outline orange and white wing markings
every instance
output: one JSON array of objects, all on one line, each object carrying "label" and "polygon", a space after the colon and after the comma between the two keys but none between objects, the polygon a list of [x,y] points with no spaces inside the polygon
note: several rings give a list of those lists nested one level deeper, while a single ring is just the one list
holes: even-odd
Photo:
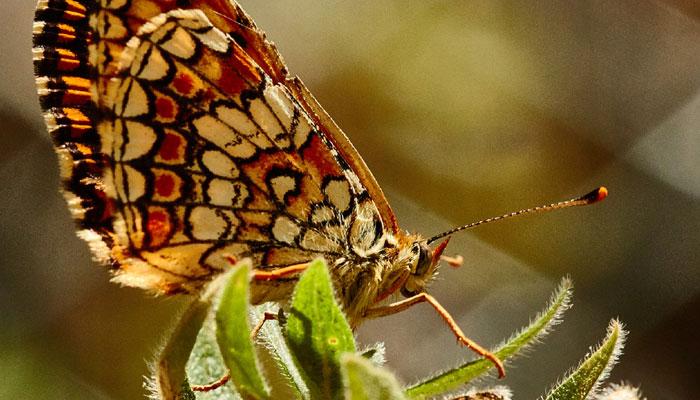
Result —
[{"label": "orange and white wing markings", "polygon": [[283,62],[274,48],[233,1],[124,1],[51,0],[39,3],[35,28],[35,61],[43,109],[61,159],[66,196],[81,227],[81,237],[89,241],[98,259],[114,264],[116,281],[162,293],[195,290],[238,258],[251,257],[258,268],[275,268],[305,262],[322,255],[331,260],[354,256],[369,257],[383,249],[397,229],[395,219],[372,175],[344,136],[296,80],[287,80]]}]

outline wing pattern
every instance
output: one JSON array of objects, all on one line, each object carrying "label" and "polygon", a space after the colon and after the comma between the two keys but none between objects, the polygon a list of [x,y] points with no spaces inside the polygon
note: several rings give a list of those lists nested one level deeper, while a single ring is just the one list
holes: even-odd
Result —
[{"label": "wing pattern", "polygon": [[49,0],[39,4],[35,26],[35,61],[42,104],[61,162],[66,196],[81,227],[81,236],[89,241],[97,258],[114,265],[116,281],[162,293],[192,291],[232,264],[230,260],[250,256],[258,268],[274,268],[306,262],[320,255],[332,260],[372,256],[392,243],[395,221],[378,186],[352,146],[297,80],[287,79],[284,64],[274,48],[235,3],[221,0],[195,1],[125,1]]}]

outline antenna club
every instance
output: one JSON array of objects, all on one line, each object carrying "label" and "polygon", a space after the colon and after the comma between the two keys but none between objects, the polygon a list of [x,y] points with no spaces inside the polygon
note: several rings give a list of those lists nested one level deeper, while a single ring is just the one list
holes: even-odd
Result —
[{"label": "antenna club", "polygon": [[605,199],[608,195],[608,189],[604,186],[602,186],[598,188],[598,195],[596,201],[601,201]]},{"label": "antenna club", "polygon": [[608,191],[606,187],[602,186],[580,197],[579,200],[583,200],[585,204],[593,204],[601,201],[605,199],[608,195]]}]

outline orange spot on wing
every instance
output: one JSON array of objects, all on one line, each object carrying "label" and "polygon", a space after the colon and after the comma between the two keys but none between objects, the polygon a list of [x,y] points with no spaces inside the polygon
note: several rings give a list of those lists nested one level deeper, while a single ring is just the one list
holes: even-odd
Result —
[{"label": "orange spot on wing", "polygon": [[73,122],[82,123],[89,123],[90,119],[79,109],[73,108],[63,108],[62,110],[63,112],[66,116],[68,118]]},{"label": "orange spot on wing", "polygon": [[176,90],[180,93],[184,95],[190,95],[194,88],[194,82],[193,78],[189,75],[185,73],[178,73],[173,81],[173,85]]},{"label": "orange spot on wing", "polygon": [[66,0],[64,4],[64,7],[66,7],[66,11],[73,12],[81,14],[85,14],[87,10],[86,7],[77,1],[73,0]]},{"label": "orange spot on wing", "polygon": [[165,119],[172,119],[175,115],[175,111],[176,107],[173,100],[163,97],[159,97],[156,101],[156,108],[157,114],[161,117]]},{"label": "orange spot on wing", "polygon": [[75,105],[79,105],[84,104],[91,100],[91,96],[90,92],[86,91],[71,90],[67,90],[64,94],[62,101],[66,104]]},{"label": "orange spot on wing", "polygon": [[67,88],[64,93],[63,102],[67,104],[83,104],[91,100],[90,86],[91,86],[90,81],[84,78],[71,76],[66,76],[62,78],[62,82]]},{"label": "orange spot on wing", "polygon": [[58,70],[63,71],[69,71],[79,67],[80,65],[80,61],[75,54],[71,51],[64,49],[57,49],[59,54],[59,58],[57,66]]},{"label": "orange spot on wing", "polygon": [[71,134],[70,132],[71,137],[75,139],[79,139],[83,137],[94,128],[90,125],[71,124],[70,129]]},{"label": "orange spot on wing", "polygon": [[63,82],[70,88],[76,90],[82,90],[87,91],[91,88],[91,83],[88,79],[80,77],[72,76],[63,76]]},{"label": "orange spot on wing", "polygon": [[332,157],[328,149],[317,135],[314,135],[311,140],[308,146],[304,151],[304,160],[314,166],[316,170],[320,172],[323,175],[338,175],[343,174],[336,162]]},{"label": "orange spot on wing", "polygon": [[249,56],[236,44],[235,49],[234,56],[232,60],[233,67],[241,74],[243,78],[253,82],[257,83],[261,81],[261,77],[257,69],[257,65],[253,59]]},{"label": "orange spot on wing", "polygon": [[75,108],[63,108],[62,110],[65,117],[69,119],[70,123],[71,137],[75,139],[78,139],[82,137],[88,132],[92,130],[91,120],[79,109]]},{"label": "orange spot on wing", "polygon": [[167,240],[173,228],[172,222],[167,211],[161,208],[152,208],[149,209],[146,229],[150,237],[149,245],[155,247],[163,245]]},{"label": "orange spot on wing", "polygon": [[76,39],[75,30],[73,27],[67,24],[58,24],[59,33],[58,34],[58,38],[59,42],[67,43],[72,41]]},{"label": "orange spot on wing", "polygon": [[249,87],[255,87],[260,83],[262,78],[256,66],[255,61],[250,58],[237,44],[234,48],[234,57],[223,60],[221,71],[221,75],[217,83],[221,90],[226,93],[232,95],[238,94],[245,89]]},{"label": "orange spot on wing", "polygon": [[77,150],[82,154],[86,156],[89,156],[93,154],[93,152],[91,148],[87,146],[80,143],[76,143],[75,145]]},{"label": "orange spot on wing", "polygon": [[221,78],[218,83],[222,91],[228,94],[234,95],[242,92],[248,85],[239,75],[233,72],[228,71],[223,73]]},{"label": "orange spot on wing", "polygon": [[184,140],[178,135],[171,133],[166,133],[164,139],[162,143],[159,151],[159,155],[163,160],[170,161],[174,161],[179,160],[184,152]]},{"label": "orange spot on wing", "polygon": [[165,197],[170,197],[173,193],[174,188],[176,183],[174,177],[171,175],[166,173],[157,176],[155,184],[156,193],[160,196]]},{"label": "orange spot on wing", "polygon": [[201,96],[203,103],[207,103],[215,99],[217,96],[216,92],[209,87],[207,87],[204,91]]}]

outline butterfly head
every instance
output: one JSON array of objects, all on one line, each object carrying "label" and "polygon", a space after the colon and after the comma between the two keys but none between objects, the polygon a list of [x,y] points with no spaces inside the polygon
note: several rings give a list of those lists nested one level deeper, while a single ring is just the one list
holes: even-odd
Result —
[{"label": "butterfly head", "polygon": [[410,273],[404,283],[400,290],[401,294],[406,297],[411,297],[426,290],[428,285],[436,274],[440,257],[445,249],[450,239],[449,237],[433,249],[431,249],[426,241],[422,240],[414,242],[411,248],[412,260]]}]

